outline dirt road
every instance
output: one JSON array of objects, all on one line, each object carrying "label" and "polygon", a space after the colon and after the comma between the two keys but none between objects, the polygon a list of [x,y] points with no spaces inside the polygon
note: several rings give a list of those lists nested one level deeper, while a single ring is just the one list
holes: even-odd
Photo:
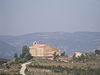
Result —
[{"label": "dirt road", "polygon": [[32,62],[28,62],[24,63],[21,65],[22,67],[20,71],[20,74],[23,75],[27,75],[25,73],[26,65],[30,64]]}]

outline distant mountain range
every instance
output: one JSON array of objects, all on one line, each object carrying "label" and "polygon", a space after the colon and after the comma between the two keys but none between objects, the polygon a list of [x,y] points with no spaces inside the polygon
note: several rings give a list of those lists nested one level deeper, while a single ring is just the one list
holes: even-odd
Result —
[{"label": "distant mountain range", "polygon": [[17,36],[2,36],[1,34],[0,39],[0,57],[8,58],[12,58],[15,52],[19,53],[20,55],[22,47],[25,45],[32,45],[33,40],[34,41],[38,41],[41,44],[47,44],[58,48],[62,50],[62,51],[66,51],[66,54],[70,55],[77,51],[84,52],[93,52],[95,49],[100,48],[100,32],[77,32],[73,33],[61,32],[42,32],[38,33],[34,33],[28,34]]}]

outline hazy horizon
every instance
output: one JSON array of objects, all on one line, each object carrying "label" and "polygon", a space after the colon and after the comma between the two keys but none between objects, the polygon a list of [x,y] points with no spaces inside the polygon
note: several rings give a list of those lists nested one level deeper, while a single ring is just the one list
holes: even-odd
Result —
[{"label": "hazy horizon", "polygon": [[95,32],[91,31],[82,31],[70,32],[60,32],[62,31],[58,32],[59,31],[55,32],[34,32],[21,34],[0,34],[0,36],[21,36],[29,34],[33,34],[44,33],[71,33],[69,34],[78,33],[83,33],[81,32],[86,33],[84,32],[89,33],[87,32],[92,33],[100,33],[100,32],[95,31],[97,32],[93,31]]},{"label": "hazy horizon", "polygon": [[100,13],[100,1],[98,0],[63,0],[0,0],[0,35],[21,35],[30,33],[45,32],[70,32],[70,33],[83,31],[94,32],[100,32]]}]

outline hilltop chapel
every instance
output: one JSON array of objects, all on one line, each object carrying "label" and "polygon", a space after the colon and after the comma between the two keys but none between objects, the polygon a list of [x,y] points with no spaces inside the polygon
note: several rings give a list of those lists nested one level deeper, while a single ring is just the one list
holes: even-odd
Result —
[{"label": "hilltop chapel", "polygon": [[54,55],[55,52],[55,54],[60,56],[60,50],[51,46],[44,44],[37,44],[37,42],[33,42],[33,45],[31,46],[29,46],[29,54],[30,52],[31,56],[40,57],[49,57]]}]

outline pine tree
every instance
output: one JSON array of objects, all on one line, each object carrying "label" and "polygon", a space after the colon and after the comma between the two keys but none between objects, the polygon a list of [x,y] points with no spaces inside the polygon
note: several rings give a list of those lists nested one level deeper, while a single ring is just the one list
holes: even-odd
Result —
[{"label": "pine tree", "polygon": [[22,50],[22,54],[19,56],[22,58],[28,59],[28,60],[32,59],[32,57],[29,52],[29,47],[27,46],[23,46]]},{"label": "pine tree", "polygon": [[16,52],[14,55],[15,61],[18,61],[18,54]]}]

